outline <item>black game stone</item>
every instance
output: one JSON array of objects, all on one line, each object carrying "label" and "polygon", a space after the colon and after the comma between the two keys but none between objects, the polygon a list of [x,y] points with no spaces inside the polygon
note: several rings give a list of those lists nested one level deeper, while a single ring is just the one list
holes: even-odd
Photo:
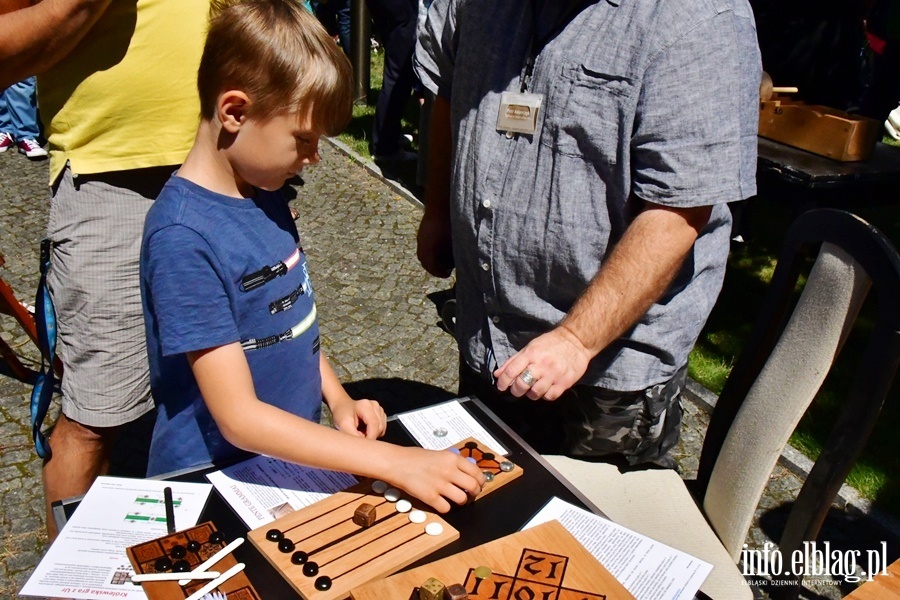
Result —
[{"label": "black game stone", "polygon": [[292,553],[295,549],[295,545],[290,539],[284,538],[278,542],[278,549],[283,553]]},{"label": "black game stone", "polygon": [[198,541],[194,540],[190,540],[187,545],[187,550],[193,552],[197,552],[201,549],[201,545]]},{"label": "black game stone", "polygon": [[487,461],[491,461],[495,459],[495,455],[492,453],[484,453],[482,458]]},{"label": "black game stone", "polygon": [[283,534],[280,530],[276,529],[269,529],[266,534],[266,540],[273,542],[280,542],[283,538]]},{"label": "black game stone", "polygon": [[177,560],[172,567],[173,572],[178,573],[185,573],[190,571],[190,564],[185,560]]},{"label": "black game stone", "polygon": [[470,441],[465,444],[464,447],[470,450],[476,449],[477,447],[477,443],[475,442]]},{"label": "black game stone", "polygon": [[317,590],[322,591],[326,591],[330,589],[332,584],[332,579],[326,576],[322,576],[317,578],[314,585]]},{"label": "black game stone", "polygon": [[304,575],[308,577],[312,577],[318,574],[319,568],[317,563],[313,562],[308,562],[304,564],[302,570]]},{"label": "black game stone", "polygon": [[161,557],[155,561],[154,565],[154,569],[158,572],[162,572],[169,571],[172,567],[172,561],[167,557]]},{"label": "black game stone", "polygon": [[214,531],[210,536],[208,542],[214,544],[222,544],[225,540],[225,535],[219,531]]},{"label": "black game stone", "polygon": [[181,559],[185,557],[187,553],[187,551],[185,547],[181,545],[176,545],[171,548],[169,555],[174,559]]},{"label": "black game stone", "polygon": [[296,565],[305,564],[308,560],[308,556],[306,552],[301,551],[297,551],[292,554],[291,558],[291,562]]}]

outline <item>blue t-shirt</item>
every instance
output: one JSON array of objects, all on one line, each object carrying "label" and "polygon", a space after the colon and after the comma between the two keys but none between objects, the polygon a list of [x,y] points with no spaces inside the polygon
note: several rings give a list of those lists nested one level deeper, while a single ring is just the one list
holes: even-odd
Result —
[{"label": "blue t-shirt", "polygon": [[238,199],[214,193],[176,175],[171,178],[150,210],[145,223],[141,256],[141,287],[146,328],[152,392],[159,410],[150,449],[148,476],[236,456],[241,452],[224,439],[207,408],[187,360],[186,353],[241,342],[249,365],[258,399],[309,420],[319,421],[322,397],[319,364],[319,334],[314,300],[305,257],[298,245],[298,234],[283,195],[259,190],[254,199]]}]

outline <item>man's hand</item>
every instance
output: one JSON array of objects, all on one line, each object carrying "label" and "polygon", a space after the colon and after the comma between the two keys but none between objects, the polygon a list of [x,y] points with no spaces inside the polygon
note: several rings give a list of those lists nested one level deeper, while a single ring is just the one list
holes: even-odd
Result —
[{"label": "man's hand", "polygon": [[334,406],[330,406],[335,426],[341,431],[348,434],[371,439],[377,439],[384,435],[386,428],[386,415],[383,409],[377,401],[365,399],[359,400],[350,400],[338,403]]},{"label": "man's hand", "polygon": [[[497,387],[500,392],[508,390],[518,398],[524,395],[533,400],[556,400],[583,376],[593,355],[582,343],[575,334],[562,325],[536,338],[508,360],[493,373],[497,380]],[[526,376],[524,381],[521,375],[527,370],[534,382],[529,385]]]},{"label": "man's hand", "polygon": [[450,223],[444,218],[432,216],[426,211],[420,224],[417,234],[417,256],[424,269],[430,274],[436,277],[447,278],[451,275],[454,264],[452,249]]}]

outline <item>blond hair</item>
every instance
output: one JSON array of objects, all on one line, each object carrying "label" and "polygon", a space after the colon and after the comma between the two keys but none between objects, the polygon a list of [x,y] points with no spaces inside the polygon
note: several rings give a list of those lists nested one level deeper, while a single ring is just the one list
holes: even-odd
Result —
[{"label": "blond hair", "polygon": [[243,90],[251,99],[248,115],[262,120],[283,113],[293,113],[310,117],[311,123],[325,135],[335,135],[345,128],[352,114],[352,69],[346,57],[313,15],[296,0],[214,0],[211,7],[209,29],[198,73],[198,87],[203,119],[213,120],[219,94],[230,89]]}]

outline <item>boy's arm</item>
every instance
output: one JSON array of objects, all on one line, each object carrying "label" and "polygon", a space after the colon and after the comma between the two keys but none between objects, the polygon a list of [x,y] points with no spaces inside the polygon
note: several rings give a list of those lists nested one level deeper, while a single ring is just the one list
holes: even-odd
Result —
[{"label": "boy's arm", "polygon": [[320,368],[323,397],[331,412],[335,426],[342,432],[372,439],[376,439],[382,436],[386,430],[386,415],[378,402],[366,399],[354,400],[346,392],[324,354],[320,351]]},{"label": "boy's arm", "polygon": [[458,504],[466,503],[467,494],[478,495],[485,480],[479,469],[458,455],[449,452],[400,447],[364,437],[351,436],[306,420],[260,401],[256,396],[249,367],[239,342],[187,354],[188,359],[202,395],[220,431],[230,443],[242,449],[313,467],[349,472],[366,477],[378,478],[403,489],[443,513],[450,509],[449,500]]},{"label": "boy's arm", "polygon": [[31,0],[0,0],[0,90],[16,82],[46,70],[70,53],[106,10],[111,0],[43,0],[39,2]]}]

